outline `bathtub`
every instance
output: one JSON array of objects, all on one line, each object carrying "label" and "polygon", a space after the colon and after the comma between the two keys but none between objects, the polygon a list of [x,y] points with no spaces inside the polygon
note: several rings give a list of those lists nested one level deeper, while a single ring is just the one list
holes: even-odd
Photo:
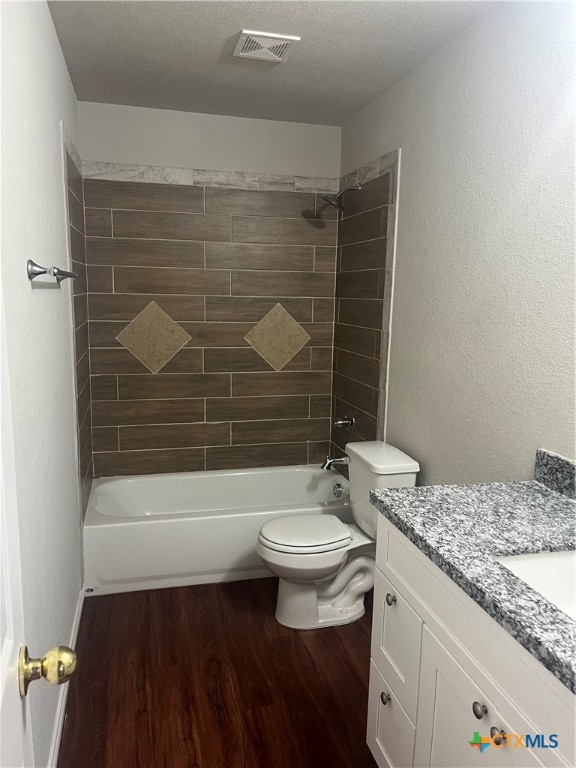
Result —
[{"label": "bathtub", "polygon": [[[271,575],[255,551],[259,529],[268,520],[286,514],[334,514],[345,522],[351,522],[347,481],[334,471],[324,472],[317,465],[273,468],[214,471],[108,478],[94,481],[88,505],[83,531],[84,555],[84,582],[86,593],[93,595],[264,577]],[[335,498],[334,487],[339,482],[343,488],[343,498]]]}]

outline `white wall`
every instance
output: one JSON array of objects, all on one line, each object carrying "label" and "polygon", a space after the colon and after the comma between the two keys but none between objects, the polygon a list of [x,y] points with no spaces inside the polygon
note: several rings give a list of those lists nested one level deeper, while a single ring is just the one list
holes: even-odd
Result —
[{"label": "white wall", "polygon": [[574,61],[573,10],[570,4],[518,3],[492,11],[462,36],[437,53],[343,127],[342,172],[347,172],[394,148],[402,147],[397,264],[390,367],[388,440],[421,460],[425,484],[531,478],[537,446],[574,457],[574,314],[573,147]]},{"label": "white wall", "polygon": [[79,102],[80,154],[84,160],[216,170],[253,172],[304,176],[335,177],[339,175],[341,129],[337,127],[273,121],[84,102]]},{"label": "white wall", "polygon": [[[68,643],[80,589],[80,538],[75,438],[70,283],[65,281],[60,290],[33,290],[26,276],[26,259],[31,258],[44,265],[66,265],[66,228],[59,121],[62,117],[73,141],[77,134],[76,101],[46,3],[2,3],[2,176],[2,297],[5,304],[8,365],[15,442],[16,486],[21,550],[25,635],[31,653],[40,655],[55,644]],[[46,766],[60,688],[36,682],[29,691],[36,766]]]}]

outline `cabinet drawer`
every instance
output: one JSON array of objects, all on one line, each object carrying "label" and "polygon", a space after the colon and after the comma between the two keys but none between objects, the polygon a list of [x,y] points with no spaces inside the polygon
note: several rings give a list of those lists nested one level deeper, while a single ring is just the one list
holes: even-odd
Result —
[{"label": "cabinet drawer", "polygon": [[422,625],[422,621],[406,601],[398,590],[394,588],[380,570],[375,569],[375,585],[371,648],[371,655],[380,670],[389,682],[394,693],[413,723],[416,718]]},{"label": "cabinet drawer", "polygon": [[[373,660],[371,660],[368,711],[367,742],[379,768],[412,768],[415,736],[415,728],[388,684],[377,668]],[[386,696],[390,696],[390,700],[384,703]]]}]

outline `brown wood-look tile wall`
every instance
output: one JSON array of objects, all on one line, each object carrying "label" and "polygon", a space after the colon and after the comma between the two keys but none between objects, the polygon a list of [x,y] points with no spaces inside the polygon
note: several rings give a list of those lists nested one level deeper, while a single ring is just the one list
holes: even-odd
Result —
[{"label": "brown wood-look tile wall", "polygon": [[[89,330],[92,380],[94,476],[317,463],[329,451],[337,221],[320,196],[308,193],[236,190],[86,179],[84,183]],[[117,335],[153,300],[191,336],[189,342],[155,375],[117,341]],[[279,302],[310,335],[309,343],[277,373],[248,344],[243,337]]]},{"label": "brown wood-look tile wall", "polygon": [[66,156],[66,177],[68,204],[68,216],[71,269],[79,275],[73,282],[73,297],[75,346],[76,404],[79,456],[78,472],[80,477],[82,513],[86,510],[92,479],[92,449],[89,333],[87,291],[87,276],[84,225],[84,205],[82,177],[72,158],[67,151]]},{"label": "brown wood-look tile wall", "polygon": [[355,417],[355,430],[331,429],[331,455],[341,455],[347,442],[377,439],[379,408],[381,404],[381,368],[386,362],[387,354],[392,266],[386,263],[388,206],[390,202],[390,174],[386,173],[363,184],[361,191],[347,191],[343,198],[343,214],[338,227],[338,254],[337,263],[332,406],[332,419],[340,419],[347,415]]}]

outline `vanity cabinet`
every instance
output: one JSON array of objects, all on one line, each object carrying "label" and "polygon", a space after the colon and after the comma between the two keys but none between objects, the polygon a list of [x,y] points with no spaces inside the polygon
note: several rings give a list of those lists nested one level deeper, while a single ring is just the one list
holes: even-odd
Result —
[{"label": "vanity cabinet", "polygon": [[[368,710],[367,741],[379,768],[523,768],[576,765],[574,751],[574,695],[549,672],[389,522],[381,515],[378,528]],[[548,742],[551,734],[558,734],[558,749],[528,749],[515,746],[516,738],[502,739],[499,746],[492,744],[483,751],[470,745],[476,731],[481,738],[501,734],[542,734]]]}]

